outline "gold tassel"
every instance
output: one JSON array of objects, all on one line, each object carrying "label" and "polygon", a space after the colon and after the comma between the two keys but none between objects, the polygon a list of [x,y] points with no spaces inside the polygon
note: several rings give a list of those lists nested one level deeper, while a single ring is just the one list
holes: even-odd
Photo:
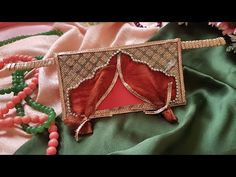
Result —
[{"label": "gold tassel", "polygon": [[167,93],[166,104],[161,108],[157,110],[153,111],[144,111],[145,114],[158,114],[162,112],[167,109],[171,100],[172,88],[172,82],[170,82],[169,84],[168,82],[168,86],[167,90],[168,88]]},{"label": "gold tassel", "polygon": [[75,133],[75,137],[76,141],[79,141],[79,133],[81,129],[82,129],[85,124],[86,123],[92,119],[86,118],[85,118],[76,130]]}]

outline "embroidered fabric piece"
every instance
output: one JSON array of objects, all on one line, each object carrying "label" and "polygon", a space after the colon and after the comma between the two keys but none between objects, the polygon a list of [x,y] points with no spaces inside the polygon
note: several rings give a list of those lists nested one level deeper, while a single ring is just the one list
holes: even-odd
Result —
[{"label": "embroidered fabric piece", "polygon": [[[151,42],[143,44],[112,48],[90,50],[79,52],[67,52],[57,54],[57,63],[60,79],[60,89],[63,111],[63,119],[66,123],[79,125],[84,122],[84,116],[88,119],[111,116],[115,114],[125,113],[129,112],[157,110],[166,106],[170,107],[175,106],[184,105],[186,102],[184,89],[184,85],[182,69],[181,52],[181,43],[179,39]],[[110,92],[118,77],[119,77],[126,88],[134,95],[144,102],[141,104],[124,106],[102,110],[97,110],[98,105],[103,101]],[[142,78],[136,78],[136,80],[143,79],[143,85],[137,85],[136,81],[132,78],[129,78],[129,71],[125,70],[128,68],[133,71],[142,72]],[[147,82],[153,80],[154,76],[157,83],[153,91],[149,90],[148,92],[153,92],[152,96],[145,93],[145,87],[152,84]],[[173,84],[171,97],[169,105],[166,105],[166,100],[169,82]],[[80,127],[83,135],[83,128]]]},{"label": "embroidered fabric piece", "polygon": [[[22,64],[18,63],[8,66],[9,70],[26,69],[54,65],[56,61],[59,77],[63,119],[65,123],[78,127],[76,131],[76,140],[80,134],[85,134],[92,133],[92,129],[91,120],[97,118],[106,117],[110,117],[115,114],[120,114],[124,113],[142,111],[146,114],[156,114],[160,113],[164,118],[170,122],[176,122],[177,118],[170,107],[176,106],[185,105],[186,103],[182,63],[181,49],[192,49],[197,48],[212,47],[221,45],[225,45],[225,41],[221,36],[220,38],[212,39],[189,41],[180,41],[180,39],[174,39],[161,41],[149,42],[143,44],[115,47],[108,48],[94,49],[83,51],[65,52],[56,54],[54,58],[41,61],[26,62]],[[122,88],[137,100],[126,104],[107,104],[108,100],[111,100],[111,95],[115,93],[113,89],[119,84],[123,86]]]}]

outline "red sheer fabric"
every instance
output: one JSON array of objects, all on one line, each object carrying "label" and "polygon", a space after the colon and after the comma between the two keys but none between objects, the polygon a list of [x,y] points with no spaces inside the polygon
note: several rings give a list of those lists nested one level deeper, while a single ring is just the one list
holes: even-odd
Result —
[{"label": "red sheer fabric", "polygon": [[[71,90],[70,93],[71,108],[78,116],[77,120],[69,117],[65,119],[66,123],[79,125],[87,118],[91,115],[97,110],[110,109],[115,107],[136,104],[144,103],[143,97],[144,98],[154,104],[158,109],[162,107],[166,104],[166,100],[168,83],[172,81],[172,91],[171,100],[175,99],[176,95],[176,85],[174,77],[168,76],[161,72],[151,70],[146,64],[138,63],[134,62],[129,56],[125,54],[121,54],[120,67],[115,55],[110,61],[108,65],[98,70],[93,78],[85,81],[76,88]],[[113,88],[106,98],[102,101],[100,105],[96,105],[111,85],[116,73],[116,72],[120,73]],[[83,127],[80,131],[80,134],[92,133],[91,122],[86,122]],[[167,116],[166,120],[172,121],[176,118],[171,110],[167,109],[162,115]],[[127,89],[124,85],[124,81],[128,84],[132,90]],[[130,92],[135,92],[142,97],[141,99],[136,96]]]},{"label": "red sheer fabric", "polygon": [[173,83],[172,90],[172,99],[175,99],[176,93],[176,88],[175,81],[174,77],[166,76],[164,73],[151,70],[146,64],[137,63],[132,61],[128,55],[122,54],[121,69],[122,74],[126,83],[135,91],[139,94],[147,99],[159,108],[165,105],[166,101],[168,83],[171,82]]},{"label": "red sheer fabric", "polygon": [[98,107],[98,110],[101,110],[108,109],[116,107],[123,106],[139,104],[141,104],[145,102],[141,100],[129,92],[125,87],[121,81],[119,77],[118,78],[112,90],[111,91],[103,101]]}]

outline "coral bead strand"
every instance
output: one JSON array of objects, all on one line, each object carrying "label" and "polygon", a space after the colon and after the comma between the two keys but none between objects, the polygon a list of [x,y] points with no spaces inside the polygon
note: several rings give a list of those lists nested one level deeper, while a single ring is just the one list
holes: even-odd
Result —
[{"label": "coral bead strand", "polygon": [[13,96],[12,100],[6,103],[6,105],[2,108],[0,108],[0,118],[3,118],[3,115],[8,113],[10,109],[14,108],[16,104],[20,103],[20,102],[33,92],[36,87],[38,83],[38,73],[37,70],[31,82],[28,86],[29,87],[26,87],[15,96]]},{"label": "coral bead strand", "polygon": [[[24,76],[27,70],[19,70],[12,73],[12,87],[10,88],[0,90],[0,94],[8,94],[12,92],[14,93],[12,100],[6,103],[6,105],[2,108],[0,108],[0,128],[4,127],[7,128],[13,127],[16,125],[21,125],[22,129],[29,133],[40,133],[44,131],[44,129],[48,129],[49,133],[50,133],[49,138],[48,147],[46,151],[46,155],[53,155],[57,154],[57,150],[58,142],[59,135],[57,131],[57,127],[54,122],[56,117],[56,113],[53,109],[46,106],[40,104],[32,100],[29,96],[36,88],[38,84],[38,69],[34,69],[35,72],[33,77],[31,80],[30,84],[26,85]],[[6,57],[0,61],[0,70],[7,64],[22,61],[20,62],[25,62],[34,60],[34,58],[30,56],[20,55],[13,55],[15,56]],[[37,110],[46,114],[47,115],[39,117],[35,115],[30,117],[25,115],[23,106],[21,103],[23,99],[25,100],[28,105]],[[12,110],[15,106],[17,115],[16,117],[10,117],[3,119],[4,115],[8,113],[11,108]],[[29,122],[37,125],[35,126],[28,126]],[[44,57],[40,56],[39,57],[35,57],[38,61]]]},{"label": "coral bead strand", "polygon": [[26,97],[25,100],[28,105],[36,110],[37,110],[44,113],[48,115],[48,120],[46,121],[41,125],[37,127],[29,127],[29,126],[25,128],[25,131],[28,133],[41,133],[45,130],[43,129],[48,129],[53,121],[55,120],[56,116],[56,114],[53,108],[48,107],[36,102],[31,98],[30,97]]},{"label": "coral bead strand", "polygon": [[35,58],[34,57],[26,55],[12,55],[14,56],[9,56],[4,58],[1,60],[0,61],[0,71],[6,64],[18,62],[20,61],[25,62],[31,61]]},{"label": "coral bead strand", "polygon": [[[48,155],[53,155],[57,153],[58,139],[59,135],[57,132],[57,126],[53,123],[56,117],[55,111],[51,108],[45,106],[33,101],[29,96],[37,86],[38,82],[38,70],[36,70],[34,77],[29,85],[26,84],[24,76],[27,70],[19,70],[12,73],[12,88],[6,88],[0,89],[0,95],[9,94],[13,92],[14,96],[11,101],[8,102],[0,111],[0,128],[5,127],[9,128],[17,125],[21,125],[22,129],[29,130],[26,132],[35,133],[39,133],[46,128],[50,126],[49,131],[53,131],[51,135],[50,134],[51,139],[48,143],[49,147],[50,148],[46,150]],[[14,55],[0,59],[0,70],[3,69],[6,64],[20,62],[26,62],[34,60],[33,57],[24,55]],[[49,114],[40,117],[36,115],[30,117],[25,115],[24,109],[21,103],[23,99],[25,99],[33,104],[32,107],[39,107],[36,109],[43,112]],[[0,46],[2,46],[12,42],[31,36],[30,35],[26,36],[20,36],[4,41],[0,41]],[[10,108],[11,109],[15,107],[16,111],[17,117],[9,117],[2,120],[4,114],[8,113]],[[62,32],[57,30],[53,30],[45,33],[35,34],[38,35],[57,35],[59,36],[63,34]],[[37,127],[31,127],[26,125],[30,123],[40,125]],[[35,59],[40,60],[44,57],[42,56],[37,56]],[[36,35],[31,35],[34,36]]]},{"label": "coral bead strand", "polygon": [[[25,124],[32,123],[37,124],[41,124],[47,121],[47,116],[42,116],[40,117],[36,115],[34,116],[24,116],[22,117],[18,116],[10,118],[2,119],[0,119],[0,128],[9,128],[13,127],[17,124],[19,124],[19,125],[23,123]],[[57,153],[57,148],[59,144],[58,140],[59,136],[58,132],[57,131],[58,129],[55,123],[52,123],[48,130],[49,134],[49,138],[48,147],[46,151],[46,155],[56,155]]]},{"label": "coral bead strand", "polygon": [[58,129],[56,125],[57,124],[52,123],[49,129],[48,130],[49,134],[49,138],[48,147],[46,151],[46,154],[49,155],[56,155],[57,153],[57,148],[59,143],[58,142],[59,135],[57,131]]},{"label": "coral bead strand", "polygon": [[[55,120],[56,116],[55,112],[53,109],[40,104],[32,100],[29,96],[36,87],[37,87],[38,83],[38,70],[35,70],[35,74],[34,77],[31,82],[27,87],[25,87],[26,83],[24,82],[24,78],[22,78],[22,72],[19,71],[14,73],[14,81],[13,83],[15,87],[19,86],[21,87],[14,90],[15,91],[13,92],[18,94],[13,97],[12,101],[14,105],[20,104],[23,99],[25,99],[26,103],[33,108],[48,115],[48,120],[44,123],[41,125],[37,127],[31,127],[27,125],[23,124],[22,125],[22,129],[26,131],[28,133],[39,133],[43,132],[45,128],[49,128],[51,122]],[[33,60],[33,57],[23,56],[25,57],[20,56],[20,58],[17,54],[17,56],[10,56],[13,58],[9,59],[4,59],[5,62],[16,60],[18,57],[18,61],[23,58],[27,58],[29,59],[24,59],[24,61]],[[2,115],[9,111],[9,108],[5,108],[1,111],[0,109],[0,117],[4,117]],[[43,58],[42,57],[38,57],[35,59],[39,60]],[[10,104],[9,102],[9,106],[12,106],[11,102]],[[21,115],[25,115],[22,112]],[[20,79],[19,82],[18,81],[17,83],[18,79]]]},{"label": "coral bead strand", "polygon": [[47,119],[48,116],[41,116],[41,117],[34,115],[36,116],[21,116],[9,117],[5,119],[0,119],[0,128],[9,127],[7,128],[11,127],[15,127],[14,126],[19,124],[19,125],[23,123],[26,124],[32,123],[37,124],[41,124],[46,121],[47,121],[48,117]]}]

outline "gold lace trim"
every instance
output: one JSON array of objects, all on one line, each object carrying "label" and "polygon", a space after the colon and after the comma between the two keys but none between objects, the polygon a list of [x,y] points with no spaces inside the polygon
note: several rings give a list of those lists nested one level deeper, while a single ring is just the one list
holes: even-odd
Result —
[{"label": "gold lace trim", "polygon": [[92,115],[89,117],[90,119],[97,118],[106,117],[110,117],[116,114],[121,114],[125,113],[136,112],[148,110],[155,110],[157,109],[156,106],[153,105],[148,103],[141,103],[143,104],[130,105],[117,107],[111,108],[113,109],[98,110]]}]

